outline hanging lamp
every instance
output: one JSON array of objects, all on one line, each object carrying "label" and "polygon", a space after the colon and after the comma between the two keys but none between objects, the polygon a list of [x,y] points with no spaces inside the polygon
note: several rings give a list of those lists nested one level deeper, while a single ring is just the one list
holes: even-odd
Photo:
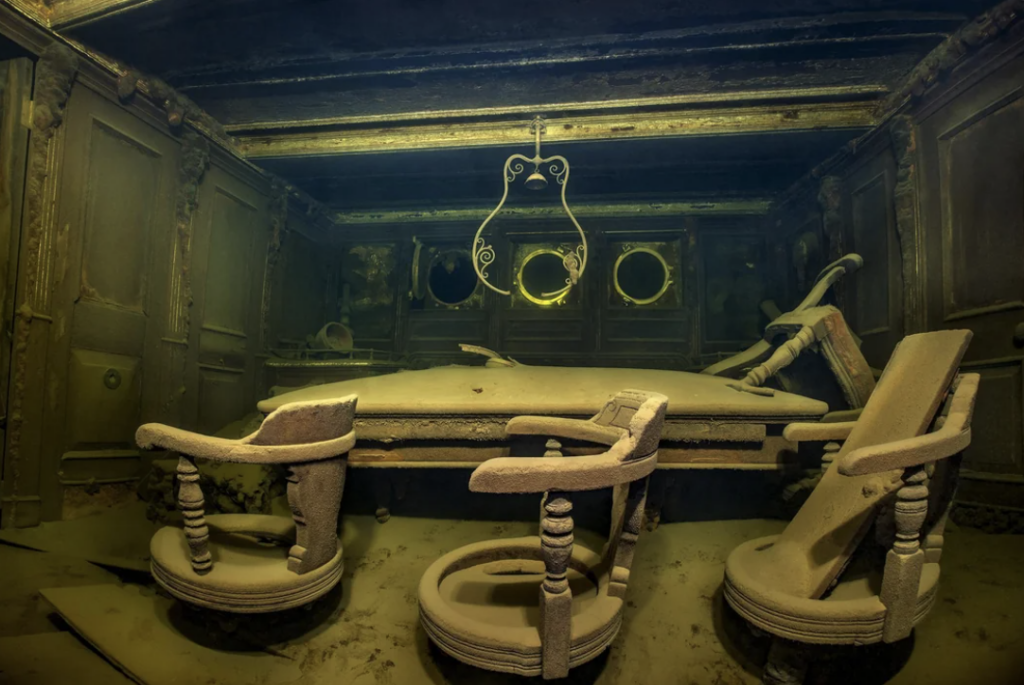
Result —
[{"label": "hanging lamp", "polygon": [[548,185],[548,180],[542,170],[542,166],[549,165],[546,170],[561,187],[561,202],[565,212],[579,234],[580,242],[575,248],[562,254],[562,264],[568,274],[563,288],[541,294],[546,298],[559,296],[569,291],[583,275],[587,262],[587,242],[584,232],[567,204],[566,197],[570,168],[568,160],[562,156],[541,157],[541,136],[546,130],[543,120],[538,116],[532,121],[530,131],[535,135],[535,154],[533,159],[517,153],[508,157],[503,166],[504,191],[498,204],[482,223],[475,234],[472,251],[472,262],[479,280],[490,289],[503,295],[511,295],[510,291],[501,289],[490,282],[488,269],[496,259],[494,247],[486,242],[483,233],[489,223],[501,210],[508,196],[509,184],[522,174],[530,163],[534,171],[528,175],[523,184],[530,190],[544,190]]}]

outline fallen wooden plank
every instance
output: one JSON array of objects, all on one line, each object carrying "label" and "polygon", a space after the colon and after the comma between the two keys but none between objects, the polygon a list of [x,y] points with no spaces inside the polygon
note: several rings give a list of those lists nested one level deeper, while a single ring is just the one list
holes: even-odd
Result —
[{"label": "fallen wooden plank", "polygon": [[67,632],[53,632],[23,636],[0,638],[0,681],[5,685],[39,685],[51,683],[74,683],[78,685],[128,685],[131,681],[105,660],[82,644],[75,636]]},{"label": "fallen wooden plank", "polygon": [[141,586],[126,584],[43,589],[42,594],[75,631],[120,669],[138,682],[147,685],[193,685],[206,682],[222,685],[278,685],[295,681],[302,675],[297,662],[262,651],[236,652],[212,649],[193,642],[176,628],[175,602]]},{"label": "fallen wooden plank", "polygon": [[137,571],[149,572],[149,542],[157,527],[146,519],[144,503],[140,502],[133,506],[68,521],[48,522],[32,528],[0,530],[0,541],[41,551],[52,552],[85,559],[103,565]]}]

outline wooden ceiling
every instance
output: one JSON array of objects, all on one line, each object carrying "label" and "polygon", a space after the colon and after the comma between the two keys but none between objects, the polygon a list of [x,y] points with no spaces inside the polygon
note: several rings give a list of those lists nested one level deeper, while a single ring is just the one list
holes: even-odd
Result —
[{"label": "wooden ceiling", "polygon": [[487,205],[500,191],[502,161],[511,152],[533,153],[529,122],[537,114],[546,119],[545,154],[565,153],[573,163],[572,193],[582,201],[772,197],[846,142],[875,124],[878,104],[924,56],[956,28],[992,3],[960,0],[697,0],[634,2],[603,0],[480,2],[472,0],[217,0],[50,0],[44,4],[52,27],[89,47],[166,80],[224,124],[257,163],[279,173],[341,212],[379,208]]}]

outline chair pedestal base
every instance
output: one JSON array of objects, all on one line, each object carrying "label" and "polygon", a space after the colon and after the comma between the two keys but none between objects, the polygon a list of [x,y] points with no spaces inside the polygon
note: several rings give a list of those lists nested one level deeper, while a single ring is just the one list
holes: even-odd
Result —
[{"label": "chair pedestal base", "polygon": [[[526,676],[543,675],[538,589],[545,576],[540,540],[534,537],[482,542],[465,546],[442,557],[429,567],[421,581],[419,590],[421,623],[429,638],[445,653],[474,667]],[[574,668],[595,658],[607,648],[618,633],[622,617],[622,600],[607,594],[607,577],[594,575],[600,571],[601,556],[580,545],[574,545],[568,576],[573,597],[571,605],[572,627],[568,667]]]},{"label": "chair pedestal base", "polygon": [[166,527],[157,532],[151,543],[151,570],[156,581],[173,596],[185,602],[205,608],[234,613],[262,613],[279,611],[307,604],[326,594],[340,581],[343,568],[341,544],[332,559],[313,571],[299,575],[287,569],[288,549],[296,542],[294,521],[282,517],[238,514],[209,516],[206,520],[211,533],[209,546],[213,561],[211,570],[203,574],[196,573],[191,564],[187,540],[181,528]]}]

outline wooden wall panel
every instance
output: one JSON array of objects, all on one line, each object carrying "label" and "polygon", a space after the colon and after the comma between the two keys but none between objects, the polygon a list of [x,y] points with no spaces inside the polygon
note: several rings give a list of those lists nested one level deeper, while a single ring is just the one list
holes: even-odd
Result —
[{"label": "wooden wall panel", "polygon": [[54,327],[47,366],[55,397],[46,409],[45,420],[52,428],[44,444],[44,457],[59,457],[60,463],[52,467],[61,484],[116,482],[140,476],[141,456],[134,443],[135,427],[153,417],[159,376],[153,354],[161,334],[157,313],[166,294],[168,241],[173,216],[171,196],[175,176],[177,144],[171,137],[159,132],[84,87],[75,86],[69,101],[55,248]]},{"label": "wooden wall panel", "polygon": [[970,500],[1024,507],[1024,461],[1022,457],[1024,426],[1024,399],[1021,370],[1024,359],[1024,268],[1024,146],[1024,56],[989,72],[929,112],[919,125],[923,175],[921,209],[926,242],[927,314],[930,329],[968,328],[974,332],[964,368],[982,373],[972,445],[964,462]]},{"label": "wooden wall panel", "polygon": [[896,345],[903,336],[903,282],[901,254],[894,213],[895,161],[890,147],[886,145],[869,156],[854,168],[845,179],[848,234],[846,240],[849,250],[864,257],[864,266],[846,284],[846,292],[853,294],[847,309],[850,325],[863,342],[862,351],[870,364],[877,368],[883,368]]},{"label": "wooden wall panel", "polygon": [[327,257],[323,248],[298,231],[289,231],[283,247],[284,252],[277,285],[274,290],[278,297],[275,303],[275,338],[270,341],[271,346],[277,346],[277,339],[303,340],[309,335],[314,335],[328,320],[327,316],[328,302]]},{"label": "wooden wall panel", "polygon": [[701,266],[700,284],[701,288],[700,311],[702,326],[702,350],[738,350],[760,338],[768,319],[760,309],[761,302],[769,297],[769,269],[764,235],[758,232],[739,232],[727,230],[701,231],[699,239]]},{"label": "wooden wall panel", "polygon": [[984,315],[995,309],[1024,309],[1024,211],[1024,183],[1020,171],[1024,166],[1024,87],[1016,87],[1004,96],[982,107],[940,134],[938,144],[939,193],[942,199],[943,293],[943,314],[946,321]]},{"label": "wooden wall panel", "polygon": [[193,259],[193,285],[194,301],[190,342],[190,390],[192,394],[188,412],[200,432],[214,432],[254,410],[253,404],[260,390],[256,377],[263,358],[260,339],[261,312],[265,271],[262,267],[266,259],[269,239],[270,220],[266,185],[246,174],[215,164],[204,177],[195,224]]}]

